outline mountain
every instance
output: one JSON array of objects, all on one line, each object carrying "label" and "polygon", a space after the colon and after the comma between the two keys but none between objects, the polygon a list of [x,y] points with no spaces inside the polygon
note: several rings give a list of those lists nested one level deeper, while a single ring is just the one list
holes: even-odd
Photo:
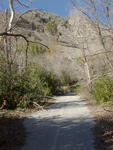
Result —
[{"label": "mountain", "polygon": [[[23,34],[31,41],[43,43],[49,47],[49,50],[36,44],[31,43],[28,58],[30,62],[40,63],[42,65],[48,70],[53,70],[59,77],[64,71],[72,77],[70,78],[82,80],[86,78],[87,74],[86,73],[85,65],[85,61],[87,61],[91,76],[98,74],[103,73],[110,70],[110,68],[108,64],[108,60],[104,53],[100,52],[105,52],[103,46],[98,30],[97,26],[95,25],[89,20],[85,17],[77,15],[70,16],[65,18],[60,17],[50,13],[37,10],[32,10],[22,13],[16,14],[16,18],[14,21],[15,26],[14,27],[13,32]],[[112,35],[106,28],[101,25],[101,31],[105,46],[107,50],[112,50],[112,46],[113,42],[111,35]],[[3,31],[5,30],[5,23],[1,22],[0,25],[0,30]],[[19,40],[19,45],[21,50],[24,46],[25,48],[25,43],[23,44],[23,40]],[[113,57],[112,53],[108,53],[107,55],[111,64]],[[0,12],[0,18],[4,20],[5,16],[4,12]],[[38,51],[34,53],[33,54],[33,50]],[[101,53],[98,56],[97,53]],[[23,57],[21,55],[20,59]]]}]

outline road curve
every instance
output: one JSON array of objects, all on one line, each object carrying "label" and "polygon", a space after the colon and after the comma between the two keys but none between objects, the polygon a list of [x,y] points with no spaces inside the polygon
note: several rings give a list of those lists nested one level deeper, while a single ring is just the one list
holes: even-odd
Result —
[{"label": "road curve", "polygon": [[93,117],[92,117],[85,101],[79,98],[81,97],[74,95],[70,93],[70,94],[64,96],[58,97],[56,97],[56,102],[47,110],[43,110],[39,112],[34,113],[31,117],[27,118],[24,122],[28,135],[27,134],[27,139],[25,144],[22,148],[22,150],[95,150],[94,145],[94,136],[91,129],[94,127],[95,123]]}]

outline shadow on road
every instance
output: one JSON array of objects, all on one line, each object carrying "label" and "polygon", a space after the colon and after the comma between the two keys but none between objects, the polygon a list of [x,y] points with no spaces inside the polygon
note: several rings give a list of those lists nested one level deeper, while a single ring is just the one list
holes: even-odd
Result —
[{"label": "shadow on road", "polygon": [[[59,118],[61,117],[57,116],[53,118],[35,119],[29,119],[28,121],[29,125],[31,121],[31,126],[34,126],[30,132],[29,131],[30,138],[28,142],[28,147],[32,148],[32,149],[32,150],[36,150],[36,149],[33,149],[33,146],[34,145],[37,147],[37,150],[71,150],[94,150],[93,147],[93,145],[94,139],[91,131],[92,121],[90,118],[86,118],[74,119],[73,121],[73,118],[69,119]],[[30,150],[30,149],[24,149],[26,150]],[[32,134],[33,133],[35,134]]]},{"label": "shadow on road", "polygon": [[25,140],[25,133],[26,135],[25,129],[23,125],[23,122],[24,118],[20,118],[19,115],[14,116],[12,115],[7,114],[7,116],[0,117],[0,150],[19,150],[22,145],[23,147]]},{"label": "shadow on road", "polygon": [[74,93],[68,93],[63,96],[76,96],[76,94]]},{"label": "shadow on road", "polygon": [[72,101],[68,102],[70,101],[66,102],[61,102],[63,101],[53,104],[54,105],[50,105],[52,106],[48,108],[48,110],[55,109],[59,109],[64,107],[66,110],[66,106],[67,108],[71,107],[75,109],[78,107],[86,107],[87,104],[83,101],[85,100],[80,100],[82,101]]},{"label": "shadow on road", "polygon": [[71,150],[94,150],[94,137],[92,133],[91,128],[93,128],[94,124],[93,118],[90,116],[86,108],[86,104],[83,100],[79,100],[78,97],[75,100],[75,96],[71,95],[72,99],[71,100],[66,96],[61,97],[60,100],[56,101],[56,103],[51,106],[49,110],[45,110],[36,114],[35,116],[26,120],[25,123],[26,124],[29,137],[26,142],[27,142],[25,147],[21,150]]}]

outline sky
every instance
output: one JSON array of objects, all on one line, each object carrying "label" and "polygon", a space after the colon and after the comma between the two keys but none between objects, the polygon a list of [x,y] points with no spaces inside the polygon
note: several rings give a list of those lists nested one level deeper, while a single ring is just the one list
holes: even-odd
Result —
[{"label": "sky", "polygon": [[[57,15],[64,17],[69,15],[69,1],[71,0],[29,0],[33,2],[31,3],[27,3],[30,5],[30,9],[39,9],[44,10]],[[5,9],[8,5],[8,0],[2,0],[2,1],[0,0],[0,10],[3,9]],[[23,9],[18,6],[17,9],[19,11]],[[28,2],[28,0],[20,0],[23,2]]]}]

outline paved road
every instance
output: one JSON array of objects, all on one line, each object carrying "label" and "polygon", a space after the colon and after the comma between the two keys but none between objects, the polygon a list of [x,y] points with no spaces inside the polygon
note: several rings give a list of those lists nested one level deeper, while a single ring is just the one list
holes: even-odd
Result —
[{"label": "paved road", "polygon": [[28,134],[27,140],[25,144],[22,149],[23,150],[95,150],[94,145],[94,136],[93,136],[91,128],[94,127],[94,121],[89,111],[85,101],[80,99],[80,97],[72,94],[68,95],[59,97],[56,98],[56,103],[51,106],[47,111],[45,110],[35,113],[29,118],[24,121],[25,126],[27,130]]}]

